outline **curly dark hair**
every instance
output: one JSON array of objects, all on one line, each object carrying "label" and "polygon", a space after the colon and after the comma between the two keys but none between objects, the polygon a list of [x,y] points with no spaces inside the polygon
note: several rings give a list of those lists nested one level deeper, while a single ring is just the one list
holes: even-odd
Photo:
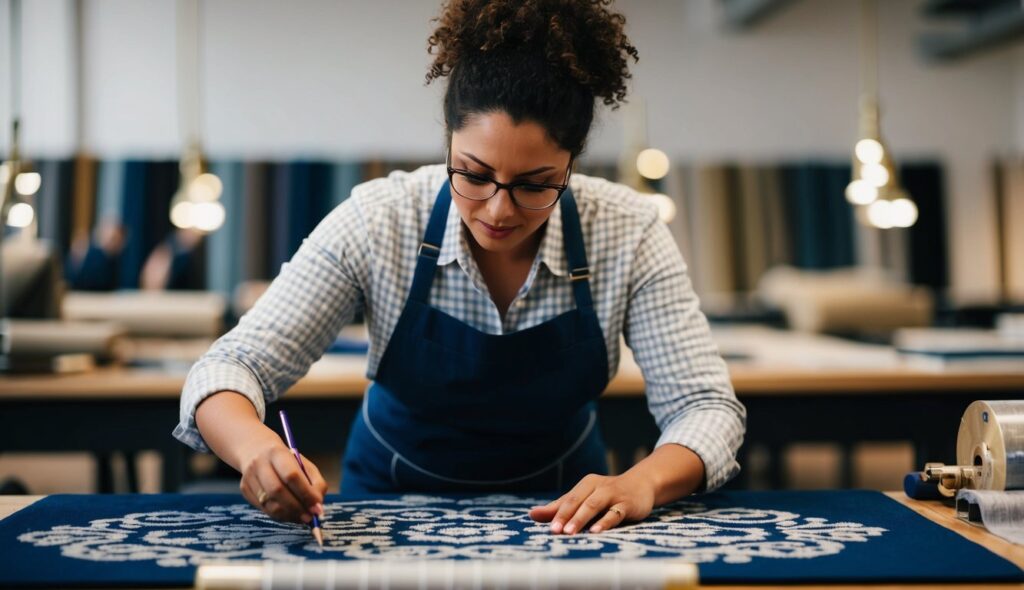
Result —
[{"label": "curly dark hair", "polygon": [[611,0],[448,0],[435,20],[439,24],[428,40],[428,52],[436,56],[425,79],[427,83],[445,76],[449,77],[444,103],[445,118],[449,134],[462,128],[470,115],[504,110],[514,121],[531,120],[542,125],[559,146],[575,155],[582,153],[593,118],[596,97],[615,110],[625,99],[629,57],[638,60],[638,53],[624,33],[625,16],[609,9]]}]

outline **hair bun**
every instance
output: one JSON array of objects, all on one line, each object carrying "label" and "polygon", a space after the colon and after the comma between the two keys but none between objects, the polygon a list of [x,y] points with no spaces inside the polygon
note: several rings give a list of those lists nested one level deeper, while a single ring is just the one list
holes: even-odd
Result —
[{"label": "hair bun", "polygon": [[428,40],[428,50],[435,58],[426,77],[427,83],[449,74],[464,57],[478,53],[519,53],[543,57],[547,64],[561,71],[614,109],[626,98],[626,82],[631,76],[628,69],[628,57],[638,60],[638,53],[624,33],[625,16],[609,9],[611,0],[450,0],[443,6],[441,16],[436,19],[438,26]]}]

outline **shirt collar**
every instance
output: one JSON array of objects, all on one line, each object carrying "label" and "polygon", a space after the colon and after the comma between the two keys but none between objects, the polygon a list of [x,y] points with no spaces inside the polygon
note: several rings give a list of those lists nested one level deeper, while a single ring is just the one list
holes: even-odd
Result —
[{"label": "shirt collar", "polygon": [[[565,254],[564,241],[562,230],[562,216],[561,203],[555,205],[546,225],[546,229],[539,248],[540,262],[546,266],[552,274],[563,277],[568,275],[568,265]],[[462,220],[454,201],[449,208],[443,241],[436,265],[442,266],[457,261],[463,262],[462,267],[468,261],[471,255],[464,231]]]}]

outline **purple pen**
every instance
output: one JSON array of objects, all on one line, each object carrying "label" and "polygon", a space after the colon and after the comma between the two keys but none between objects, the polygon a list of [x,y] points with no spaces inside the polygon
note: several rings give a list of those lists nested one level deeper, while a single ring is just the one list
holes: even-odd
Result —
[{"label": "purple pen", "polygon": [[[300,454],[295,443],[286,414],[284,410],[279,410],[279,417],[281,421],[287,444],[297,461],[300,469],[310,484],[313,484],[305,468]],[[322,548],[323,545],[323,538],[319,518],[313,513],[311,525],[312,533],[315,539]]]}]

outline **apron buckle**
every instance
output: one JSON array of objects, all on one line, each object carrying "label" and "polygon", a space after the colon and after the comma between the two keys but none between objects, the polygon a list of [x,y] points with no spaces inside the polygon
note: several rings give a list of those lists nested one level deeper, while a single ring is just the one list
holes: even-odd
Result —
[{"label": "apron buckle", "polygon": [[588,267],[581,267],[570,270],[570,281],[573,282],[580,280],[588,280],[592,277]]},{"label": "apron buckle", "polygon": [[440,248],[432,244],[426,242],[422,242],[419,248],[418,253],[419,256],[426,256],[432,258],[439,258]]}]

